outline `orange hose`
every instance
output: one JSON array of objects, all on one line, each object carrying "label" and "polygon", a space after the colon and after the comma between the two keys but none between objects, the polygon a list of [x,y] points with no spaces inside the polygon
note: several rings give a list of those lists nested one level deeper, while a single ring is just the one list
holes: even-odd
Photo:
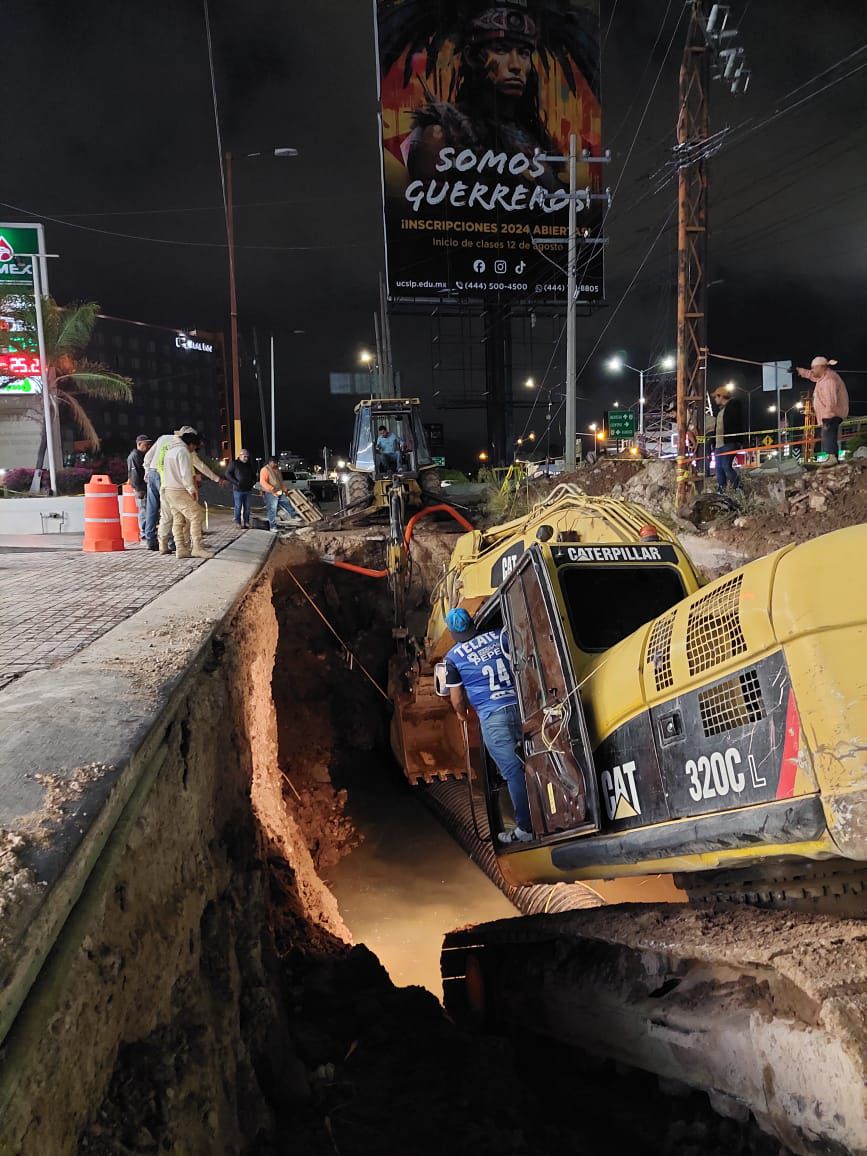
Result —
[{"label": "orange hose", "polygon": [[445,512],[449,514],[467,531],[471,531],[475,528],[460,514],[452,506],[445,504],[439,504],[427,507],[416,512],[408,522],[405,531],[405,544],[409,546],[413,530],[417,522],[435,512]]},{"label": "orange hose", "polygon": [[372,578],[384,578],[388,577],[388,569],[379,570],[375,570],[363,567],[343,561],[335,560],[330,564],[338,568]]},{"label": "orange hose", "polygon": [[[466,531],[472,531],[473,527],[466,519],[450,506],[446,504],[438,504],[419,510],[410,518],[405,529],[405,546],[409,548],[413,530],[417,522],[428,515],[437,511],[449,513]],[[373,578],[387,578],[389,573],[387,569],[375,570],[335,559],[331,564],[336,567],[357,574]]]}]

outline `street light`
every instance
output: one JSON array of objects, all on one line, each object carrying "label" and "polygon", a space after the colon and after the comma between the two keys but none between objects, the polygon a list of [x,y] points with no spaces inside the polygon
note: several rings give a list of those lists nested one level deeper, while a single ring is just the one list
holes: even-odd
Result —
[{"label": "street light", "polygon": [[528,441],[534,441],[536,440],[536,436],[535,432],[531,431],[527,436]]},{"label": "street light", "polygon": [[480,451],[478,454],[478,460],[483,463],[488,461],[489,457],[488,453],[485,451]]},{"label": "street light", "polygon": [[372,353],[368,350],[365,349],[360,352],[359,356],[359,360],[362,364],[369,365],[373,361],[373,357]]},{"label": "street light", "polygon": [[595,432],[598,428],[598,423],[596,422],[591,422],[589,426],[590,430]]},{"label": "street light", "polygon": [[725,383],[723,388],[729,393],[733,393],[736,389],[736,385],[734,381],[730,381]]},{"label": "street light", "polygon": [[638,435],[643,437],[644,431],[644,412],[645,404],[644,375],[657,368],[669,370],[675,366],[675,360],[672,354],[667,354],[657,362],[643,368],[634,367],[629,364],[619,355],[611,356],[606,363],[606,368],[611,372],[619,372],[625,368],[639,374],[640,381],[639,390],[639,412]]},{"label": "street light", "polygon": [[525,380],[524,384],[526,388],[531,389],[535,388],[535,382],[533,377],[529,377]]},{"label": "street light", "polygon": [[[233,182],[232,177],[232,151],[226,151],[224,155],[225,187],[226,200],[225,204],[229,275],[231,366],[234,417],[233,425],[235,457],[243,445],[241,415],[240,380],[240,360],[238,334],[238,321],[235,262]],[[245,158],[272,156],[280,158],[294,157],[299,154],[295,148],[275,148],[269,153],[260,152],[245,154]]]}]

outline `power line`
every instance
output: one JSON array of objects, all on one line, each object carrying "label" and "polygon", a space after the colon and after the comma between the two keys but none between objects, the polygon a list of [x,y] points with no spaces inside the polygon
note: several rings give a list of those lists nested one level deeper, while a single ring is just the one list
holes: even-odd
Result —
[{"label": "power line", "polygon": [[[580,379],[618,313],[620,309],[639,277],[646,263],[650,257],[657,243],[673,217],[676,205],[672,207],[656,234],[626,288],[608,318],[596,341],[576,375],[576,382]],[[544,437],[550,430],[565,405],[565,398],[550,420],[540,436]]]},{"label": "power line", "polygon": [[214,115],[221,183],[223,207],[228,227],[228,207],[224,153],[220,123],[212,40],[208,0],[203,0],[203,5],[211,91]]},{"label": "power line", "polygon": [[[227,249],[227,242],[191,241],[124,233],[81,224],[43,213],[39,213],[7,202],[0,202],[3,207],[43,221],[49,221],[60,226],[90,233],[110,236],[122,239],[183,247],[200,248]],[[360,247],[356,241],[344,244],[334,245],[302,245],[288,246],[266,245],[235,245],[236,249],[282,252],[331,250]]]}]

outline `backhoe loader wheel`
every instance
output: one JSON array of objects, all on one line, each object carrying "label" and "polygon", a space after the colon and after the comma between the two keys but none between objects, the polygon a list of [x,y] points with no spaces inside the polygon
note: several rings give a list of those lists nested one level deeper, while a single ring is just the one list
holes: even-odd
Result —
[{"label": "backhoe loader wheel", "polygon": [[355,507],[360,507],[369,503],[370,499],[370,487],[368,478],[365,474],[357,473],[351,473],[346,481],[341,483],[343,503],[344,508]]},{"label": "backhoe loader wheel", "polygon": [[442,486],[440,474],[438,468],[429,468],[419,471],[418,482],[420,488],[424,494],[440,497]]}]

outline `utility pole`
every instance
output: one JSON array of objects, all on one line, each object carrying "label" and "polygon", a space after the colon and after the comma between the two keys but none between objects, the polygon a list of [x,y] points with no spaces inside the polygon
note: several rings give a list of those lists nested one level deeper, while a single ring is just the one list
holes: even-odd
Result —
[{"label": "utility pole", "polygon": [[388,397],[396,396],[391,338],[390,320],[388,314],[388,302],[384,276],[380,273],[379,284],[380,292],[381,335],[383,359],[383,371],[382,376],[383,396]]},{"label": "utility pole", "polygon": [[276,376],[275,349],[275,341],[273,333],[270,336],[270,381],[271,425],[271,454],[275,456],[277,452],[276,443],[276,421],[275,398]]},{"label": "utility pole", "polygon": [[254,325],[253,332],[254,366],[256,375],[259,398],[262,435],[263,440],[262,444],[263,454],[267,459],[268,449],[268,439],[264,390],[260,350],[257,330]]},{"label": "utility pole", "polygon": [[385,397],[384,380],[383,345],[381,334],[379,313],[375,311],[374,316],[375,346],[376,350],[376,396],[380,398]]},{"label": "utility pole", "polygon": [[235,263],[233,188],[232,175],[232,153],[227,151],[224,155],[226,182],[226,228],[227,234],[230,304],[230,343],[233,414],[232,430],[233,456],[236,457],[242,445],[241,402],[240,391],[240,360],[238,336],[238,322]]},{"label": "utility pole", "polygon": [[678,234],[676,411],[678,452],[677,463],[676,506],[681,507],[688,499],[692,483],[692,466],[702,429],[702,414],[706,390],[707,356],[708,212],[708,142],[710,131],[708,92],[711,76],[728,84],[733,94],[747,91],[750,74],[743,63],[743,48],[732,44],[737,31],[728,27],[729,5],[712,4],[708,13],[708,0],[690,0],[689,24],[679,76],[679,108],[675,153],[678,176]]},{"label": "utility pole", "polygon": [[569,139],[568,169],[569,175],[569,199],[567,265],[567,320],[566,381],[564,451],[565,468],[568,473],[576,469],[576,317],[577,195],[577,134],[571,133]]},{"label": "utility pole", "polygon": [[[565,156],[536,154],[538,160],[550,163],[564,162],[568,164],[569,184],[569,204],[567,258],[566,368],[565,401],[564,462],[567,470],[575,470],[577,458],[576,448],[577,436],[576,421],[577,399],[576,388],[577,337],[576,332],[577,300],[577,253],[579,241],[577,226],[578,201],[582,201],[582,209],[589,208],[592,202],[601,201],[610,209],[612,195],[608,189],[601,193],[592,193],[590,185],[581,191],[577,187],[577,167],[579,159],[585,164],[608,164],[611,158],[609,150],[603,156],[592,157],[586,149],[579,154],[577,150],[577,133],[569,136],[569,152]],[[581,245],[605,244],[605,237],[581,237]],[[542,248],[546,243],[560,245],[559,241],[548,242],[540,238],[533,238],[532,242],[535,248]]]}]

